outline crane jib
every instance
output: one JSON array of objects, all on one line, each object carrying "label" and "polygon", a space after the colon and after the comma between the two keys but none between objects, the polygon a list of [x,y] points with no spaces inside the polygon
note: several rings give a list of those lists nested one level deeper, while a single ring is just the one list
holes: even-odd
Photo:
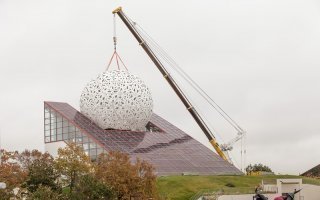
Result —
[{"label": "crane jib", "polygon": [[212,133],[204,121],[196,110],[192,105],[186,96],[171,76],[152,50],[148,45],[143,38],[135,28],[134,26],[126,16],[123,12],[121,7],[119,7],[112,12],[113,14],[117,14],[124,23],[126,26],[136,39],[141,47],[143,48],[149,57],[153,62],[164,77],[175,92],[187,109],[196,122],[208,139],[211,144],[214,148],[220,157],[227,161],[229,160],[220,147]]}]

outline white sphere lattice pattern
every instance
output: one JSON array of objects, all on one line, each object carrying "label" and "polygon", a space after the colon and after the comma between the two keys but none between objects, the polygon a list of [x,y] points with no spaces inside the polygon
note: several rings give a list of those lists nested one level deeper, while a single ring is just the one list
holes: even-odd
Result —
[{"label": "white sphere lattice pattern", "polygon": [[106,129],[135,130],[144,131],[146,125],[150,119],[153,107],[153,102],[150,90],[141,79],[136,76],[131,74],[127,71],[117,70],[107,71],[101,74],[95,79],[89,82],[84,89],[80,98],[80,112],[89,118],[102,128]]}]

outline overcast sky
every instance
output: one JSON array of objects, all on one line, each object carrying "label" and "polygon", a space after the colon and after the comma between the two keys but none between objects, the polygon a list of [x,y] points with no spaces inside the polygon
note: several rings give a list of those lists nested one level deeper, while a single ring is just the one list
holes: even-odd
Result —
[{"label": "overcast sky", "polygon": [[[247,164],[260,162],[268,165],[277,173],[299,174],[320,163],[320,78],[320,2],[315,0],[213,0],[181,1],[163,0],[159,1],[141,0],[130,1],[82,0],[0,0],[0,127],[2,147],[10,150],[37,149],[44,150],[43,133],[43,100],[67,102],[78,109],[80,94],[86,83],[105,70],[108,61],[113,51],[112,37],[113,29],[111,11],[119,5],[123,6],[124,12],[143,27],[179,64],[215,101],[247,131],[247,154],[246,158]],[[208,146],[207,140],[185,109],[182,104],[124,25],[118,20],[118,50],[130,71],[143,79],[150,88],[153,95],[155,112]],[[231,129],[227,129],[221,120],[195,98],[194,102],[200,104],[203,114],[210,118],[210,123],[219,132],[217,137],[220,142],[229,140],[236,136],[236,132]],[[240,163],[240,143],[237,143],[232,153],[236,162]],[[183,84],[188,94],[189,88]]]}]

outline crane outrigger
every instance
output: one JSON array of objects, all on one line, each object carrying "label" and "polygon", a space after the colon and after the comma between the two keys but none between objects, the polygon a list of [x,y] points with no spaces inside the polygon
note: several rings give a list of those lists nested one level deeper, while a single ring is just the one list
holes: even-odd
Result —
[{"label": "crane outrigger", "polygon": [[231,161],[226,151],[230,150],[233,143],[237,141],[244,135],[244,131],[240,128],[238,131],[238,136],[234,139],[232,143],[228,143],[225,145],[220,146],[217,141],[215,137],[205,122],[194,107],[192,105],[186,96],[166,69],[160,60],[148,44],[137,30],[134,25],[124,13],[122,10],[122,7],[119,7],[112,12],[115,16],[116,13],[124,23],[129,30],[133,35],[155,65],[180,99],[184,105],[196,122],[206,136],[209,141],[219,156],[226,161],[231,162]]}]

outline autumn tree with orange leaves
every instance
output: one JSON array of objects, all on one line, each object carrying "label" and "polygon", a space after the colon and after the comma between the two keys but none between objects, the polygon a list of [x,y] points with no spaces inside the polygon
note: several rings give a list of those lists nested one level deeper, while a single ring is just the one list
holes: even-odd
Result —
[{"label": "autumn tree with orange leaves", "polygon": [[1,154],[0,175],[0,182],[2,182],[6,183],[6,189],[4,189],[0,190],[0,195],[2,199],[8,199],[14,196],[13,189],[22,185],[25,180],[27,176],[27,172],[25,171],[17,160],[18,152],[12,152],[1,150]]},{"label": "autumn tree with orange leaves", "polygon": [[[95,199],[99,200],[114,199],[122,200],[133,199],[145,200],[146,199],[158,199],[156,183],[156,177],[153,166],[147,162],[137,159],[133,162],[128,154],[117,152],[108,152],[99,156],[96,162],[92,162],[80,146],[70,142],[65,148],[58,149],[58,155],[55,159],[49,153],[42,153],[37,150],[30,151],[26,150],[20,153],[3,151],[1,152],[0,175],[0,182],[5,182],[7,186],[6,189],[0,189],[0,199],[8,200],[11,199],[63,199],[67,200],[86,199]],[[17,193],[12,192],[14,188],[18,188]]]},{"label": "autumn tree with orange leaves", "polygon": [[79,146],[74,143],[70,143],[64,148],[60,148],[58,151],[58,156],[55,160],[55,168],[60,175],[62,176],[61,178],[65,180],[66,186],[68,186],[69,187],[71,192],[72,192],[78,179],[83,175],[85,175],[89,173],[89,172],[93,170],[93,166],[91,161],[89,157],[87,156],[83,150],[83,148]]},{"label": "autumn tree with orange leaves", "polygon": [[115,192],[117,196],[117,199],[128,199],[132,198],[139,199],[157,199],[156,177],[153,166],[146,162],[141,160],[137,159],[134,164],[131,163],[129,155],[124,153],[118,152],[108,152],[110,153],[100,155],[97,162],[96,167],[95,173],[96,177],[99,177],[102,182],[110,186]]}]

